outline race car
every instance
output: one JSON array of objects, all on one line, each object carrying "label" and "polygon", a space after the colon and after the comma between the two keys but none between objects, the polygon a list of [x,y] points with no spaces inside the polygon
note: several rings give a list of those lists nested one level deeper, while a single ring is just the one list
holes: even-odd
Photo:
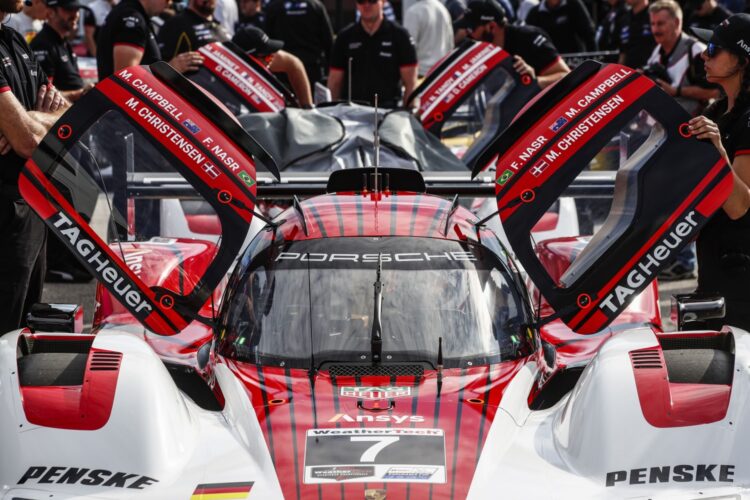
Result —
[{"label": "race car", "polygon": [[[750,473],[744,451],[749,333],[729,327],[719,332],[656,333],[652,328],[635,328],[609,338],[568,391],[544,392],[554,378],[555,352],[540,341],[539,327],[557,318],[582,335],[601,331],[643,290],[668,259],[685,246],[730,193],[732,172],[711,145],[695,140],[684,131],[685,112],[648,79],[622,66],[584,64],[538,101],[482,156],[498,167],[493,189],[512,251],[554,313],[544,319],[533,307],[518,265],[493,231],[453,200],[430,194],[420,172],[378,166],[331,173],[325,194],[299,201],[272,221],[244,248],[259,190],[252,156],[265,153],[217,104],[165,64],[128,69],[103,81],[60,119],[22,172],[19,186],[28,203],[142,326],[176,344],[190,325],[203,324],[214,334],[209,343],[191,346],[199,372],[170,372],[159,354],[139,336],[109,328],[93,335],[18,330],[0,337],[0,481],[4,498],[482,498],[498,496],[545,498],[745,495]],[[87,175],[85,137],[99,122],[118,120],[134,143],[148,142],[152,155],[134,160],[172,165],[214,209],[222,224],[219,243],[152,240],[175,254],[156,283],[122,248],[138,244],[130,209],[120,213]],[[660,123],[663,132],[619,172],[611,217],[560,276],[546,270],[535,254],[528,232],[613,133],[644,111]],[[220,298],[215,295],[238,254],[239,259]],[[568,123],[553,131],[562,114]],[[550,163],[539,172],[540,157]],[[99,213],[113,211],[100,224]]]}]

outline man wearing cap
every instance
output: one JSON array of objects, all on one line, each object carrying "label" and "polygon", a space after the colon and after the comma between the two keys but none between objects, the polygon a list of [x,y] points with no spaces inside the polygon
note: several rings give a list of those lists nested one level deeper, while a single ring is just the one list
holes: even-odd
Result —
[{"label": "man wearing cap", "polygon": [[556,82],[565,76],[570,70],[545,32],[537,27],[529,26],[516,26],[508,25],[503,8],[494,0],[473,0],[468,4],[466,14],[454,25],[458,29],[466,29],[472,39],[493,43],[501,47],[514,57],[514,68],[519,74],[526,75],[536,79],[540,87],[544,88]]},{"label": "man wearing cap", "polygon": [[736,14],[721,23],[715,30],[693,29],[693,33],[707,44],[703,57],[707,81],[722,86],[724,96],[705,110],[705,116],[698,116],[689,121],[691,133],[698,139],[710,140],[734,172],[733,190],[720,211],[715,213],[700,232],[697,241],[699,271],[698,278],[698,292],[723,295],[726,302],[726,316],[720,320],[711,321],[701,327],[718,330],[724,324],[750,330],[750,297],[747,292],[750,281],[750,164],[750,14]]},{"label": "man wearing cap", "polygon": [[[409,97],[416,87],[417,77],[417,59],[415,46],[408,32],[402,27],[383,17],[383,0],[357,0],[357,10],[360,15],[360,20],[345,27],[338,35],[334,43],[330,64],[328,84],[333,99],[347,99],[373,103],[374,95],[378,93],[379,105],[385,107],[397,107],[402,96],[401,85],[404,87],[403,102],[407,102]],[[417,106],[416,102],[412,99],[412,105]],[[351,73],[348,71],[351,59]]]},{"label": "man wearing cap", "polygon": [[44,0],[25,0],[23,8],[21,12],[12,14],[5,24],[21,34],[29,44],[40,30],[41,31],[46,14],[47,9]]},{"label": "man wearing cap", "polygon": [[[25,162],[68,105],[63,96],[50,84],[22,35],[11,28],[0,24],[0,121],[0,220],[0,335],[20,327],[31,305],[41,299],[44,275],[46,230],[45,225],[21,197],[18,188],[18,178]],[[21,11],[21,0],[0,0],[0,18]]]},{"label": "man wearing cap", "polygon": [[[123,0],[112,9],[100,31],[97,43],[97,63],[99,80],[103,79],[122,69],[130,66],[151,64],[163,58],[149,19],[158,15],[166,9],[171,0]],[[172,58],[169,62],[177,71],[183,72],[195,70],[202,64],[203,58],[199,53],[190,51]]]},{"label": "man wearing cap", "polygon": [[76,56],[69,41],[70,35],[75,33],[79,19],[80,5],[77,0],[48,0],[48,19],[40,33],[31,42],[30,46],[49,80],[71,101],[77,100],[88,88],[84,89],[84,84],[79,72]]},{"label": "man wearing cap", "polygon": [[193,51],[208,43],[229,41],[232,36],[212,17],[216,4],[216,0],[189,0],[187,8],[178,14],[167,20],[160,30],[157,37],[162,55],[166,58],[171,58],[183,53]]},{"label": "man wearing cap", "polygon": [[307,108],[312,108],[313,103],[310,86],[303,63],[299,58],[283,50],[284,42],[269,38],[267,34],[260,29],[252,26],[247,26],[237,31],[232,41],[241,48],[249,55],[262,61],[271,72],[285,74],[301,106]]}]

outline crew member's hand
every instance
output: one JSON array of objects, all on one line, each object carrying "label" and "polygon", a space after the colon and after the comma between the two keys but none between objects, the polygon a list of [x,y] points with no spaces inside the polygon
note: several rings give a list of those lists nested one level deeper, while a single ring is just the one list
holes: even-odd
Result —
[{"label": "crew member's hand", "polygon": [[46,112],[54,112],[60,109],[66,105],[67,101],[64,97],[52,84],[41,86],[38,92],[35,110],[37,111]]},{"label": "crew member's hand", "polygon": [[697,138],[710,140],[713,145],[715,146],[722,156],[726,157],[727,155],[724,147],[721,141],[721,134],[717,124],[713,121],[702,115],[690,119],[688,123],[691,134]]},{"label": "crew member's hand", "polygon": [[658,78],[654,80],[659,86],[663,90],[669,95],[673,97],[677,97],[677,89],[676,87],[661,79]]},{"label": "crew member's hand", "polygon": [[11,151],[11,145],[10,143],[5,136],[1,133],[0,134],[0,155],[4,155]]},{"label": "crew member's hand", "polygon": [[174,69],[181,73],[183,73],[198,70],[202,64],[204,60],[203,56],[198,52],[193,51],[191,52],[185,52],[174,57],[169,63]]},{"label": "crew member's hand", "polygon": [[533,79],[537,78],[533,67],[526,63],[522,57],[515,55],[514,58],[513,69],[521,75],[529,75]]}]

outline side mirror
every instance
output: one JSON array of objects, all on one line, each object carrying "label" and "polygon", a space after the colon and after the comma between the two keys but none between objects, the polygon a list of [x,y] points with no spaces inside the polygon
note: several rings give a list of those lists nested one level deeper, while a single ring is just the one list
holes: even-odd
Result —
[{"label": "side mirror", "polygon": [[679,331],[684,330],[687,323],[723,318],[726,310],[724,297],[716,295],[688,294],[672,295],[671,314],[672,320],[676,322]]},{"label": "side mirror", "polygon": [[26,318],[26,322],[29,328],[34,332],[83,333],[83,306],[75,304],[55,304],[37,303],[32,306]]},{"label": "side mirror", "polygon": [[198,349],[197,354],[197,360],[198,366],[201,371],[205,370],[207,366],[210,359],[210,355],[212,342],[209,338],[209,341],[205,343]]}]

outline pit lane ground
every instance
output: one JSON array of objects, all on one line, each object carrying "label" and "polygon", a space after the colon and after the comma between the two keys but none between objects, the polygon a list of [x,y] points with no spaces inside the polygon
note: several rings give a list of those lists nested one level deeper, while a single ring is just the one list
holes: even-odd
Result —
[{"label": "pit lane ground", "polygon": [[[52,303],[67,303],[84,304],[84,321],[86,330],[90,329],[94,311],[94,305],[95,281],[81,284],[46,283],[43,292],[43,302]],[[660,304],[665,330],[669,331],[675,328],[670,319],[670,310],[671,296],[675,294],[688,293],[695,289],[697,280],[683,280],[681,281],[659,281]]]}]

